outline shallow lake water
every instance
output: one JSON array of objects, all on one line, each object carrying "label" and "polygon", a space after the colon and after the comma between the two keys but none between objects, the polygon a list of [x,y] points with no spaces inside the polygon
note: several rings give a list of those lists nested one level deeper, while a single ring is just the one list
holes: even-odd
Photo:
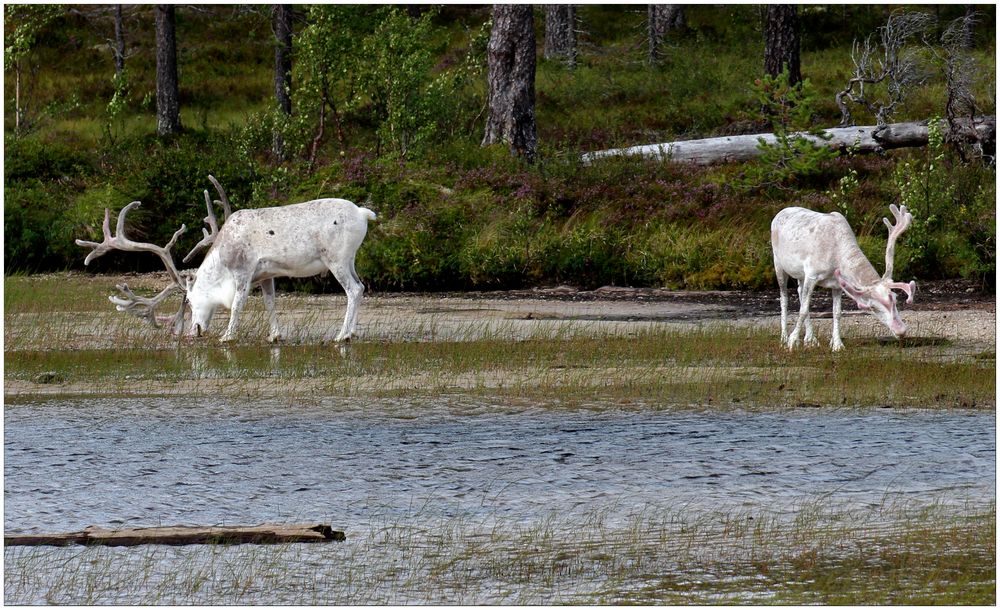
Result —
[{"label": "shallow lake water", "polygon": [[574,407],[518,405],[471,398],[351,401],[323,398],[309,404],[144,398],[108,400],[58,400],[6,405],[4,438],[5,532],[12,533],[75,531],[91,524],[111,528],[159,525],[243,525],[267,522],[325,522],[350,532],[367,526],[372,515],[392,519],[494,516],[509,522],[532,522],[549,513],[581,514],[611,506],[622,517],[654,505],[697,510],[740,510],[759,507],[779,513],[820,498],[834,506],[871,507],[893,498],[912,503],[987,504],[995,498],[995,415],[991,412],[957,412],[799,409],[761,412],[662,408],[652,405]]},{"label": "shallow lake water", "polygon": [[[629,596],[658,574],[680,570],[678,578],[708,583],[712,574],[685,574],[674,558],[689,552],[681,535],[663,547],[656,527],[638,535],[631,529],[662,512],[685,515],[768,515],[791,522],[815,505],[879,515],[883,505],[988,510],[995,498],[995,416],[992,412],[844,410],[719,411],[648,404],[570,406],[440,397],[433,399],[351,400],[323,398],[312,401],[176,399],[50,400],[5,406],[5,533],[75,531],[92,524],[105,527],[324,522],[348,533],[345,543],[258,546],[8,547],[5,551],[4,602],[15,604],[471,604],[619,603],[648,600]],[[730,534],[696,548],[729,566],[761,552],[755,538]],[[753,603],[773,593],[755,579],[731,583],[723,571],[721,585],[730,596],[703,598],[692,588],[692,603]],[[636,581],[614,581],[619,572]],[[631,566],[645,557],[649,567]]]}]

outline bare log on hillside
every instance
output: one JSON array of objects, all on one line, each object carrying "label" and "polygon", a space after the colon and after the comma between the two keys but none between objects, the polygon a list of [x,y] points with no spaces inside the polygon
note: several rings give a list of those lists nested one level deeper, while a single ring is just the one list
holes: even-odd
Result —
[{"label": "bare log on hillside", "polygon": [[139,528],[109,530],[91,526],[80,532],[45,534],[5,535],[4,546],[58,546],[81,545],[116,546],[134,546],[146,544],[177,545],[206,544],[265,544],[340,541],[347,539],[344,532],[334,530],[328,525],[318,524],[292,525],[224,526],[214,527],[180,526]]},{"label": "bare log on hillside", "polygon": [[[773,145],[777,142],[773,133],[729,136],[646,145],[590,152],[582,155],[582,163],[588,164],[598,159],[617,156],[639,156],[676,162],[700,165],[751,160],[761,155],[760,141]],[[926,146],[928,142],[928,121],[889,124],[883,127],[867,126],[836,128],[825,130],[828,140],[804,133],[794,135],[811,141],[818,145],[844,151],[849,150],[858,154],[877,153],[897,148]],[[982,140],[995,141],[996,122],[994,115],[975,118],[971,125],[966,121],[963,125],[963,129],[974,129]],[[949,130],[947,122],[942,121],[942,128],[947,138]]]}]

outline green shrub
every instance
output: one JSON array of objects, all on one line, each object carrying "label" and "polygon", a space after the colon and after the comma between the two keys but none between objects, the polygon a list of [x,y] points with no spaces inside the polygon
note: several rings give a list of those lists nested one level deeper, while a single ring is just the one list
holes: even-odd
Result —
[{"label": "green shrub", "polygon": [[654,275],[660,285],[675,289],[696,289],[700,290],[732,288],[745,289],[762,289],[776,284],[767,230],[749,225],[734,225],[721,227],[712,231],[705,231],[697,226],[667,225],[652,234],[647,245]]},{"label": "green shrub", "polygon": [[65,144],[44,141],[38,138],[16,138],[6,137],[5,142],[4,173],[5,183],[9,184],[14,182],[30,180],[46,182],[78,177],[93,173],[95,164],[90,156]]},{"label": "green shrub", "polygon": [[234,139],[231,134],[210,134],[205,132],[189,131],[180,136],[165,140],[149,137],[124,141],[109,154],[106,162],[111,166],[112,182],[124,196],[121,201],[107,203],[115,213],[132,200],[142,201],[142,207],[130,216],[138,227],[137,236],[154,243],[165,244],[183,223],[190,229],[176,248],[177,253],[193,246],[200,238],[201,219],[206,215],[203,193],[207,188],[214,199],[218,197],[206,176],[213,175],[220,181],[235,209],[252,206],[255,184],[268,178],[254,171],[233,154]]},{"label": "green shrub", "polygon": [[929,144],[926,149],[899,163],[893,175],[894,184],[898,190],[900,203],[907,206],[913,215],[913,223],[900,241],[906,246],[897,250],[897,263],[903,272],[925,278],[953,277],[958,276],[977,279],[987,285],[992,285],[995,273],[995,236],[996,232],[995,171],[977,162],[965,163],[946,149],[940,121],[932,120],[929,124]]},{"label": "green shrub", "polygon": [[778,77],[765,76],[755,81],[753,88],[756,100],[763,110],[764,118],[770,122],[776,141],[772,145],[761,138],[758,145],[761,155],[758,162],[749,165],[745,186],[751,188],[774,186],[786,186],[795,181],[814,176],[822,172],[828,162],[837,157],[838,153],[830,148],[817,144],[803,134],[822,139],[829,139],[821,130],[812,127],[816,92],[808,78],[793,86],[789,82],[789,75],[786,67]]},{"label": "green shrub", "polygon": [[6,270],[11,271],[40,271],[65,268],[82,262],[87,251],[75,245],[74,239],[92,237],[100,240],[103,205],[83,202],[73,187],[59,184],[44,184],[40,183],[9,190],[4,205],[5,238],[4,251]]}]

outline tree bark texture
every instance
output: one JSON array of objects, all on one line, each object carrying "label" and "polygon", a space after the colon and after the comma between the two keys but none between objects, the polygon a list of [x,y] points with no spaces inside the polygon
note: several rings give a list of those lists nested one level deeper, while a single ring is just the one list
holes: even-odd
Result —
[{"label": "tree bark texture", "polygon": [[21,101],[21,80],[22,68],[20,58],[14,61],[15,77],[15,134],[21,135],[22,129],[22,123],[24,111]]},{"label": "tree bark texture", "polygon": [[[742,135],[673,142],[591,152],[583,155],[582,162],[587,164],[602,158],[616,156],[640,156],[679,163],[706,165],[717,163],[746,161],[758,157],[762,152],[758,146],[761,140],[772,145],[776,143],[776,137],[770,133]],[[890,124],[884,127],[868,126],[836,128],[825,130],[830,139],[826,140],[807,134],[794,134],[812,141],[817,145],[842,150],[850,149],[854,154],[875,153],[897,148],[926,146],[928,142],[928,132],[927,121]],[[966,121],[961,129],[974,129],[984,141],[995,141],[996,123],[995,116],[977,117],[974,125]],[[946,121],[941,122],[946,137],[950,131]]]},{"label": "tree bark texture", "polygon": [[576,66],[577,50],[576,23],[576,6],[567,4],[558,4],[556,5],[545,5],[545,34],[543,55],[547,59],[561,59],[570,67]]},{"label": "tree bark texture", "polygon": [[537,138],[535,114],[535,87],[536,41],[533,25],[533,11],[531,5],[493,5],[493,23],[488,48],[488,111],[483,146],[499,143],[508,143],[512,153],[530,161],[535,159],[537,152]]},{"label": "tree bark texture", "polygon": [[179,133],[181,129],[179,110],[179,96],[175,28],[175,13],[173,5],[155,5],[156,53],[156,74],[157,134],[161,136]]},{"label": "tree bark texture", "polygon": [[648,40],[648,60],[651,65],[660,61],[664,57],[663,46],[664,40],[669,32],[684,25],[684,18],[683,5],[656,5],[650,4],[648,8],[647,26]]},{"label": "tree bark texture", "polygon": [[801,82],[798,6],[786,4],[768,4],[766,8],[764,28],[765,46],[764,69],[766,74],[776,78],[786,67],[789,74],[789,84],[793,85]]},{"label": "tree bark texture", "polygon": [[[273,6],[273,27],[276,41],[275,48],[274,80],[275,94],[279,111],[287,117],[292,114],[292,104],[290,95],[292,72],[292,21],[293,5],[278,4]],[[286,152],[282,135],[279,128],[275,128],[273,136],[273,151],[276,158],[281,159],[286,159]]]},{"label": "tree bark texture", "polygon": [[122,11],[122,5],[115,5],[114,24],[114,56],[116,76],[121,77],[124,70],[125,48],[124,33]]},{"label": "tree bark texture", "polygon": [[291,84],[292,58],[292,16],[293,6],[285,4],[274,5],[274,30],[276,39],[274,77],[275,93],[279,108],[285,115],[290,115],[292,110],[290,94]]}]

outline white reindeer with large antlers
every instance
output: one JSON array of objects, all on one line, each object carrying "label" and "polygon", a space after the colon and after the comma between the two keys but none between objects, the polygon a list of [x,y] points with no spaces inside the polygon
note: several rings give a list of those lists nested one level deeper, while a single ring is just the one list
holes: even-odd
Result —
[{"label": "white reindeer with large antlers", "polygon": [[[883,217],[889,233],[885,256],[886,265],[884,274],[880,277],[860,249],[855,236],[844,216],[836,212],[824,214],[797,207],[782,209],[771,222],[771,240],[774,265],[780,291],[781,315],[781,341],[793,350],[799,340],[800,328],[805,325],[804,344],[809,345],[817,343],[809,316],[809,303],[814,288],[818,286],[831,289],[833,298],[833,327],[830,345],[833,351],[841,350],[843,345],[840,335],[841,296],[845,291],[862,310],[869,312],[886,325],[896,338],[904,336],[907,329],[899,315],[893,290],[901,290],[907,294],[907,303],[912,303],[916,287],[915,282],[901,283],[892,280],[895,242],[912,222],[912,216],[904,206],[889,205],[896,222],[895,226]],[[788,277],[797,278],[800,311],[791,335],[787,333]]]},{"label": "white reindeer with large antlers", "polygon": [[185,293],[179,311],[167,319],[176,335],[184,332],[185,304],[189,304],[192,312],[190,335],[199,336],[207,330],[215,309],[220,306],[230,310],[229,325],[220,339],[227,342],[234,338],[240,315],[252,286],[261,286],[270,322],[270,342],[280,338],[276,317],[274,278],[279,277],[307,277],[331,271],[347,294],[347,310],[337,341],[349,340],[356,326],[358,306],[364,290],[354,266],[356,253],[367,233],[367,222],[376,218],[374,212],[344,199],[321,199],[279,207],[231,211],[227,196],[216,178],[208,176],[222,198],[214,202],[224,207],[224,225],[219,229],[208,191],[204,192],[208,214],[203,238],[183,260],[187,262],[202,247],[211,246],[199,269],[179,271],[169,251],[186,228],[183,224],[165,247],[132,241],[125,236],[125,215],[141,203],[135,200],[119,212],[115,234],[110,232],[110,210],[106,208],[103,226],[104,242],[75,241],[78,245],[93,248],[85,260],[85,265],[111,250],[152,252],[162,259],[172,284],[153,298],[138,297],[124,284],[117,286],[125,297],[109,296],[119,311],[127,311],[148,319],[156,327],[161,319],[155,315],[155,308],[177,290]]}]

